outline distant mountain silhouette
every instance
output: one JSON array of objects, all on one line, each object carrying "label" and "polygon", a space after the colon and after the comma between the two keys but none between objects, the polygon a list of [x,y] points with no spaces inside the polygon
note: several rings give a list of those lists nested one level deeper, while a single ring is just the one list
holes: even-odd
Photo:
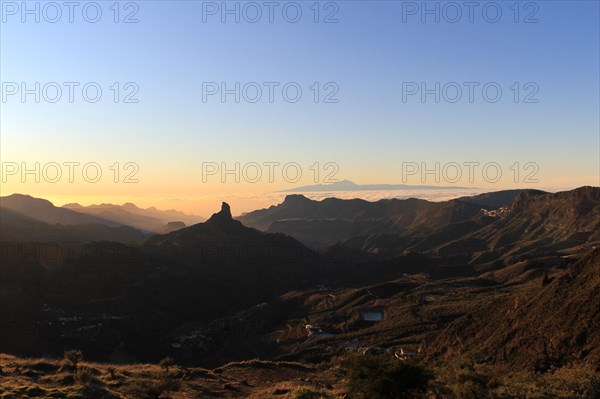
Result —
[{"label": "distant mountain silhouette", "polygon": [[145,239],[149,236],[136,229],[107,220],[100,217],[81,214],[72,210],[56,207],[49,201],[28,196],[16,194],[0,198],[0,226],[1,238],[3,242],[12,241],[29,242],[52,242],[61,243],[70,242],[77,243],[104,240],[123,243],[136,243]]},{"label": "distant mountain silhouette", "polygon": [[153,207],[142,209],[131,203],[127,203],[122,205],[104,204],[86,206],[82,206],[78,204],[67,204],[62,207],[85,214],[94,216],[120,224],[127,225],[151,232],[160,233],[164,233],[167,224],[171,222],[182,222],[186,225],[192,225],[206,220],[200,216],[188,215],[180,211],[172,210],[161,211]]},{"label": "distant mountain silhouette", "polygon": [[0,198],[0,206],[4,209],[12,211],[44,223],[52,224],[75,225],[89,223],[97,223],[109,226],[118,226],[124,224],[109,220],[96,216],[88,215],[68,209],[57,207],[47,200],[20,194],[15,194]]},{"label": "distant mountain silhouette", "polygon": [[324,184],[308,185],[279,191],[282,192],[322,192],[345,191],[375,191],[398,190],[414,190],[418,189],[425,190],[442,190],[475,189],[471,187],[449,186],[408,185],[406,184],[368,184],[360,185],[348,180],[343,180],[334,183]]}]

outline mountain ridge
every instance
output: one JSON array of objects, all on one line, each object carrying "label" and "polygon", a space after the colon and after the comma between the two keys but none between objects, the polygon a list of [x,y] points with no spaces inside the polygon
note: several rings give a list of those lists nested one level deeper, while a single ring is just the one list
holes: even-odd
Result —
[{"label": "mountain ridge", "polygon": [[74,210],[81,213],[100,217],[118,223],[127,225],[150,232],[157,233],[162,233],[168,230],[169,223],[174,222],[181,222],[187,225],[192,225],[206,220],[198,215],[189,215],[183,212],[172,209],[166,210],[159,210],[155,207],[141,208],[132,203],[126,203],[122,205],[106,204],[96,204],[88,206],[84,206],[74,203],[63,205],[63,208]]}]

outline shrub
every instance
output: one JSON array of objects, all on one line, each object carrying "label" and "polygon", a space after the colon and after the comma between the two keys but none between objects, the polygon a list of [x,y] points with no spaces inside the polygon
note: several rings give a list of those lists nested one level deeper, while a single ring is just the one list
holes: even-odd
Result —
[{"label": "shrub", "polygon": [[600,377],[596,376],[594,377],[593,377],[589,383],[588,387],[586,389],[586,397],[590,399],[599,398],[600,398]]},{"label": "shrub", "polygon": [[355,399],[414,399],[423,397],[431,377],[422,366],[415,363],[400,361],[390,356],[384,355],[377,356],[358,356],[351,359],[348,363],[348,393],[350,398]]},{"label": "shrub", "polygon": [[292,399],[329,399],[330,397],[328,394],[316,392],[317,391],[313,391],[303,388],[300,389],[295,391],[292,395]]},{"label": "shrub", "polygon": [[175,365],[175,364],[174,360],[170,357],[165,357],[159,362],[159,366],[163,369],[168,373],[170,368],[171,367]]},{"label": "shrub", "polygon": [[457,367],[453,370],[455,382],[451,387],[451,388],[457,397],[463,399],[484,399],[488,397],[487,377],[476,371],[476,367],[472,365],[465,365]]},{"label": "shrub", "polygon": [[75,379],[74,377],[75,382],[79,384],[79,385],[86,386],[90,385],[95,379],[92,372],[91,371],[88,367],[82,367],[78,369],[77,369],[75,373]]},{"label": "shrub", "polygon": [[64,352],[64,360],[72,365],[73,369],[77,369],[78,365],[83,359],[83,355],[81,351],[77,350],[70,350]]},{"label": "shrub", "polygon": [[133,380],[129,386],[124,391],[133,399],[161,399],[166,392],[179,390],[181,385],[181,381],[164,378],[160,380]]},{"label": "shrub", "polygon": [[109,372],[110,379],[115,380],[117,376],[116,375],[116,369],[113,367],[108,367],[107,370],[108,374]]}]

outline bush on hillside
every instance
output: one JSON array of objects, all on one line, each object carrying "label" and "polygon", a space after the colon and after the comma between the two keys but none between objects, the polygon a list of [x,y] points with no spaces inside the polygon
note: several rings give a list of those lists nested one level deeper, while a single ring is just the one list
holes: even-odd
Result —
[{"label": "bush on hillside", "polygon": [[348,373],[348,394],[350,399],[414,399],[423,398],[431,378],[430,374],[420,365],[412,362],[402,361],[388,355],[381,355],[377,356],[355,356],[347,363]]}]

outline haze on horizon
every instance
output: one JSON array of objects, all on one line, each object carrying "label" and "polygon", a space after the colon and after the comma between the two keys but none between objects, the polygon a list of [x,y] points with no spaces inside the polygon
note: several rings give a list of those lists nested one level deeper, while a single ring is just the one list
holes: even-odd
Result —
[{"label": "haze on horizon", "polygon": [[[394,198],[400,199],[417,198],[436,202],[501,190],[489,190],[475,187],[460,189],[429,189],[423,190],[417,189],[395,190],[351,191],[336,191],[302,192],[291,191],[222,195],[204,195],[175,198],[168,198],[144,196],[135,197],[127,196],[75,196],[61,195],[55,196],[33,195],[32,196],[49,200],[56,206],[62,206],[70,204],[77,204],[85,206],[105,204],[120,205],[131,203],[141,208],[147,208],[154,207],[160,210],[167,210],[172,209],[184,212],[190,215],[196,215],[207,218],[219,209],[221,202],[226,202],[230,204],[235,215],[239,215],[259,209],[263,209],[283,202],[286,196],[292,194],[302,195],[313,200],[320,200],[333,197],[343,199],[352,199],[359,198],[368,201],[375,201]],[[566,191],[571,188],[543,188],[539,187],[535,189],[551,192]],[[28,193],[1,193],[0,197],[15,194],[21,194],[32,195]]]}]

